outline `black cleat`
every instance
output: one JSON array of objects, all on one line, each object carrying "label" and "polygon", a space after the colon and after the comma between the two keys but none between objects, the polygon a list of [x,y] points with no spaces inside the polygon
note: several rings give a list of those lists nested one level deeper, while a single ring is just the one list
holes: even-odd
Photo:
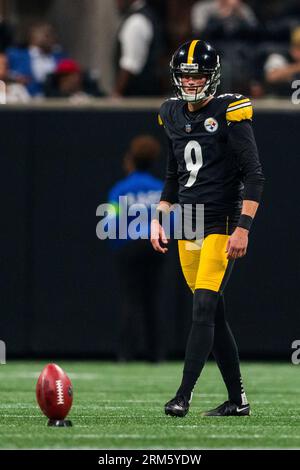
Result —
[{"label": "black cleat", "polygon": [[232,402],[228,401],[227,401],[222,404],[214,409],[208,411],[203,413],[202,416],[236,416],[249,416],[251,413],[250,406],[249,404],[243,405],[238,405]]},{"label": "black cleat", "polygon": [[188,413],[189,409],[189,401],[186,397],[182,395],[179,395],[174,398],[165,404],[165,414],[177,417],[183,417]]}]

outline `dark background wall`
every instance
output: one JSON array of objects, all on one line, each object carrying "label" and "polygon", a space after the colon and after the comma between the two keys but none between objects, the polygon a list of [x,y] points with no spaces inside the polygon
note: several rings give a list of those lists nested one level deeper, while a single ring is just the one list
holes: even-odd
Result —
[{"label": "dark background wall", "polygon": [[[140,133],[151,133],[164,142],[164,136],[156,124],[156,112],[143,110],[126,111],[56,109],[8,110],[1,109],[0,113],[1,203],[1,305],[0,338],[6,342],[8,356],[50,356],[112,357],[116,348],[119,304],[113,257],[107,243],[96,238],[96,208],[101,202],[105,202],[109,188],[122,174],[121,161],[129,139]],[[299,177],[300,171],[299,126],[300,112],[257,111],[254,124],[257,140],[267,180],[263,203],[260,209],[251,234],[248,256],[237,262],[226,293],[229,316],[240,347],[241,357],[285,358],[290,356],[292,340],[300,338],[298,295],[299,289]],[[162,282],[165,287],[162,297],[162,326],[161,335],[168,358],[182,356],[191,316],[191,296],[183,281],[178,262],[176,250],[174,245],[168,256]],[[157,174],[163,176],[164,160],[156,169]]]}]

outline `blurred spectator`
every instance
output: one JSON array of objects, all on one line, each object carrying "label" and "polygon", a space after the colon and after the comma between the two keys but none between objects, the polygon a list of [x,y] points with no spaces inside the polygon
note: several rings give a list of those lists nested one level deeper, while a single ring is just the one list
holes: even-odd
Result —
[{"label": "blurred spectator", "polygon": [[0,80],[3,81],[6,85],[5,91],[6,95],[6,103],[10,104],[23,103],[28,103],[31,99],[26,87],[20,84],[12,82],[9,78],[8,60],[6,55],[4,53],[0,53]]},{"label": "blurred spectator", "polygon": [[159,73],[159,61],[161,54],[161,39],[162,37],[158,20],[153,10],[147,5],[146,1],[140,0],[116,0],[119,11],[123,16],[117,37],[117,64],[118,70],[116,78],[115,88],[113,94],[115,96],[154,96],[160,94]]},{"label": "blurred spectator", "polygon": [[48,76],[45,85],[44,89],[46,97],[57,98],[68,98],[74,102],[80,102],[88,100],[92,97],[98,97],[103,96],[99,89],[98,85],[87,74],[83,72],[79,64],[75,61],[71,59],[63,59],[57,66],[55,73]]},{"label": "blurred spectator", "polygon": [[220,54],[222,69],[222,80],[219,92],[223,93],[229,90],[234,90],[244,94],[249,94],[249,77],[251,73],[251,41],[256,40],[256,34],[258,30],[258,22],[252,9],[241,0],[210,0],[212,1],[196,2],[191,11],[191,18],[192,28],[196,36],[203,37],[212,42]]},{"label": "blurred spectator", "polygon": [[272,53],[267,60],[264,67],[265,77],[267,92],[278,96],[286,97],[291,96],[292,92],[291,84],[293,80],[300,79],[300,26],[292,30],[290,48],[286,54]]},{"label": "blurred spectator", "polygon": [[168,56],[174,52],[181,44],[191,39],[191,9],[194,2],[193,0],[185,0],[184,2],[181,0],[166,0],[168,11],[167,28],[169,37],[170,49]]},{"label": "blurred spectator", "polygon": [[64,56],[60,48],[56,43],[56,39],[54,31],[51,25],[47,23],[41,23],[33,26],[29,32],[29,44],[27,48],[10,48],[7,50],[11,75],[15,81],[26,85],[30,94],[34,96],[42,94],[43,85],[48,74],[54,72],[58,63]]},{"label": "blurred spectator", "polygon": [[266,26],[267,38],[277,42],[288,42],[290,38],[291,32],[294,28],[300,25],[300,0],[293,0],[295,1],[282,2],[282,6],[275,14],[269,16],[266,22]]},{"label": "blurred spectator", "polygon": [[0,52],[4,51],[11,45],[13,36],[11,27],[9,25],[4,19],[0,17]]},{"label": "blurred spectator", "polygon": [[258,23],[256,17],[252,9],[241,0],[210,0],[205,1],[198,1],[193,7],[191,11],[191,22],[194,33],[203,35],[207,39],[243,39],[254,33]]},{"label": "blurred spectator", "polygon": [[[124,169],[128,176],[114,185],[109,194],[109,202],[119,209],[119,196],[128,196],[128,206],[132,204],[145,204],[149,211],[148,222],[144,225],[140,224],[140,235],[149,237],[146,239],[133,240],[127,234],[127,240],[116,240],[112,242],[115,251],[120,287],[120,301],[121,305],[120,320],[120,332],[118,344],[118,360],[130,360],[136,358],[142,352],[144,358],[155,362],[161,358],[161,353],[158,349],[162,320],[159,316],[159,287],[161,283],[161,272],[164,258],[157,255],[153,250],[149,241],[150,229],[150,205],[159,203],[163,182],[151,175],[150,169],[162,150],[159,143],[154,137],[141,135],[132,140],[123,161]],[[128,220],[127,228],[132,221]],[[145,340],[141,345],[141,338]]]}]

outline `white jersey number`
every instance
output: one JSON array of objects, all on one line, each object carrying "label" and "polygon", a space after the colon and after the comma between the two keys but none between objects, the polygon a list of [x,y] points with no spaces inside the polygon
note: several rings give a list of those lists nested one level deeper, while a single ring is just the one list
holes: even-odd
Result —
[{"label": "white jersey number", "polygon": [[195,182],[199,171],[203,164],[202,149],[200,144],[196,141],[191,141],[186,145],[184,153],[184,157],[186,164],[187,171],[191,173],[186,184],[185,183],[185,187],[191,187]]}]

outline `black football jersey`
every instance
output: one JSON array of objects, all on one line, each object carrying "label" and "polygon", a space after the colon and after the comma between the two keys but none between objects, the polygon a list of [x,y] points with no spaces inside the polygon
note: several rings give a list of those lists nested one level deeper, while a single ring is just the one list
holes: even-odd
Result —
[{"label": "black football jersey", "polygon": [[[258,200],[258,187],[262,186],[263,176],[251,124],[253,112],[251,101],[242,95],[232,94],[225,94],[213,98],[202,108],[196,112],[189,112],[186,102],[173,97],[162,104],[159,115],[159,123],[163,125],[169,141],[169,151],[167,171],[165,186],[161,199],[173,203],[177,201],[181,204],[204,204],[205,215],[206,219],[213,219],[222,216],[238,216],[241,208],[242,199]],[[248,184],[248,194],[245,198],[244,184]],[[175,200],[174,189],[179,199]]]}]

